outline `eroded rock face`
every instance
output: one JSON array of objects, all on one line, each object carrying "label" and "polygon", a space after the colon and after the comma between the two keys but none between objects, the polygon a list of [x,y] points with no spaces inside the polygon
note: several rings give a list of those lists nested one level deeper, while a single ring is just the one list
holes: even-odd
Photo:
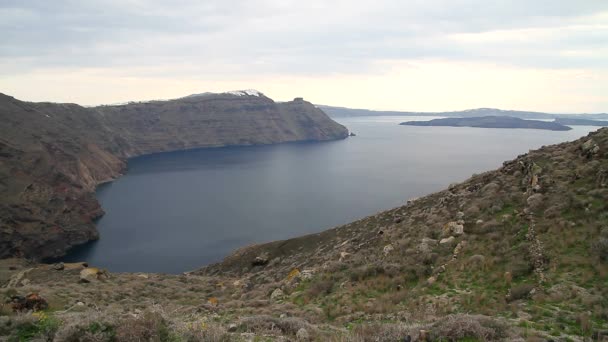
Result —
[{"label": "eroded rock face", "polygon": [[321,111],[308,102],[302,100],[283,103],[276,103],[263,95],[243,93],[193,96],[177,100],[86,108],[73,104],[35,103],[23,102],[0,93],[0,244],[0,258],[15,256],[41,259],[62,256],[69,247],[99,238],[94,221],[104,213],[94,196],[94,189],[98,184],[115,179],[124,173],[127,158],[147,153],[205,147],[264,144],[294,141],[320,141],[347,138],[347,129],[331,120]]}]

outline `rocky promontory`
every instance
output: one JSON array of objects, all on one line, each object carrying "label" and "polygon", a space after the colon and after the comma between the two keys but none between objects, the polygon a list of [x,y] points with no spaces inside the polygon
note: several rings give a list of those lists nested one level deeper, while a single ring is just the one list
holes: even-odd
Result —
[{"label": "rocky promontory", "polygon": [[266,144],[302,141],[322,141],[347,138],[349,130],[327,117],[325,113],[302,99],[282,103],[278,103],[256,91],[240,91],[219,94],[205,93],[167,101],[136,102],[120,105],[85,107],[74,104],[24,102],[0,93],[0,217],[0,258],[12,256],[42,258],[62,256],[69,247],[99,238],[94,221],[104,213],[94,195],[97,184],[115,179],[125,172],[127,159],[138,155],[195,148]]},{"label": "rocky promontory", "polygon": [[537,129],[559,131],[564,131],[571,130],[571,128],[556,122],[549,122],[537,120],[529,120],[506,116],[484,116],[482,117],[446,118],[436,119],[425,121],[411,121],[399,123],[400,125],[419,126],[438,126],[461,127],[488,128],[508,128],[512,129],[516,128],[531,129]]}]

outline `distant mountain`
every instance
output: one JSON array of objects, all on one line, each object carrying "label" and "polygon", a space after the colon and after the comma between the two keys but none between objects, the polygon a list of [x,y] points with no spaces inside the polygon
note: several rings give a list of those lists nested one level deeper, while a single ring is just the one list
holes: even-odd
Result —
[{"label": "distant mountain", "polygon": [[397,111],[379,111],[363,109],[355,109],[322,105],[316,105],[331,117],[335,118],[342,117],[371,116],[431,116],[454,117],[470,117],[493,116],[507,116],[525,119],[543,119],[566,118],[603,119],[608,120],[608,114],[604,113],[596,114],[556,114],[528,111],[504,110],[492,108],[482,108],[457,111],[435,112],[419,112]]},{"label": "distant mountain", "polygon": [[484,116],[482,117],[458,118],[445,118],[426,121],[411,121],[399,123],[400,125],[421,126],[439,126],[462,127],[491,128],[513,128],[534,129],[538,129],[560,131],[565,131],[573,129],[555,122],[551,122],[534,120],[527,120],[514,117],[504,116]]},{"label": "distant mountain", "polygon": [[18,256],[39,258],[61,256],[69,247],[98,238],[93,221],[104,213],[94,195],[94,189],[100,183],[117,178],[125,172],[126,158],[150,153],[207,147],[266,144],[301,141],[322,141],[347,138],[348,130],[332,120],[322,111],[300,98],[290,102],[278,103],[256,91],[247,90],[220,94],[206,94],[165,101],[134,102],[121,105],[110,105],[88,108],[73,104],[24,102],[0,93],[0,257]]},{"label": "distant mountain", "polygon": [[565,118],[557,118],[553,121],[555,122],[564,125],[573,125],[594,126],[601,126],[603,127],[608,126],[608,121],[602,121],[585,119]]}]

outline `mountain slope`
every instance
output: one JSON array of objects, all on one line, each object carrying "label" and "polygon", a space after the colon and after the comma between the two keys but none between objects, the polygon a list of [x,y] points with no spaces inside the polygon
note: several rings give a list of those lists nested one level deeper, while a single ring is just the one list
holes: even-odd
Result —
[{"label": "mountain slope", "polygon": [[327,117],[324,113],[307,102],[300,100],[278,104],[260,93],[239,95],[228,93],[195,96],[174,100],[88,108],[72,104],[38,103],[23,102],[0,93],[0,218],[0,257],[17,256],[42,258],[60,256],[70,247],[98,237],[93,221],[104,213],[94,197],[94,189],[101,182],[112,180],[125,171],[126,158],[143,154],[192,148],[277,143],[299,141],[321,141],[346,138],[348,130]]}]

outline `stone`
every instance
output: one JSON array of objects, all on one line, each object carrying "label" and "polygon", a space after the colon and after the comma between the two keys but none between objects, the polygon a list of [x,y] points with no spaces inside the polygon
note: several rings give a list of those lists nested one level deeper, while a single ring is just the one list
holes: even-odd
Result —
[{"label": "stone", "polygon": [[301,271],[300,275],[301,279],[305,280],[310,279],[313,277],[315,271],[313,270],[315,269],[305,269]]},{"label": "stone", "polygon": [[595,155],[599,152],[600,148],[593,140],[594,139],[590,139],[581,145],[581,150],[583,151],[583,155],[589,158]]},{"label": "stone", "polygon": [[308,341],[310,340],[310,336],[308,332],[305,328],[301,328],[297,331],[296,335],[296,339],[299,341]]},{"label": "stone", "polygon": [[427,285],[433,285],[437,280],[437,278],[433,276],[432,276],[428,278],[427,281]]},{"label": "stone", "polygon": [[340,256],[339,261],[343,261],[344,259],[350,255],[350,253],[346,252],[340,252]]},{"label": "stone", "polygon": [[64,270],[65,266],[63,262],[59,262],[61,263],[57,263],[52,266],[53,269],[59,271]]},{"label": "stone", "polygon": [[456,218],[460,220],[461,219],[463,219],[465,215],[463,212],[459,211],[458,213],[457,211]]},{"label": "stone", "polygon": [[480,219],[479,218],[476,222],[476,225],[480,225],[484,223],[484,221]]},{"label": "stone", "polygon": [[450,244],[454,242],[455,238],[454,236],[449,236],[451,237],[445,238],[440,240],[439,244],[442,245],[446,244]]},{"label": "stone", "polygon": [[444,229],[444,235],[460,235],[464,234],[464,227],[462,223],[452,221],[452,222],[447,223]]},{"label": "stone", "polygon": [[264,253],[254,258],[253,262],[252,260],[252,265],[255,266],[264,266],[269,263],[269,257],[267,253]]},{"label": "stone", "polygon": [[383,248],[383,252],[385,256],[386,256],[395,249],[394,248],[390,243],[389,245],[387,245]]},{"label": "stone", "polygon": [[80,281],[84,283],[89,283],[102,280],[107,278],[108,276],[106,271],[93,267],[87,267],[80,271]]},{"label": "stone", "polygon": [[284,298],[284,293],[280,288],[276,288],[271,294],[270,299],[273,300],[280,300]]},{"label": "stone", "polygon": [[230,323],[232,324],[229,324],[227,331],[230,332],[236,332],[238,328],[238,325],[234,323]]},{"label": "stone", "polygon": [[26,279],[22,279],[20,283],[21,283],[22,286],[27,286],[32,282],[29,279],[25,278]]}]

